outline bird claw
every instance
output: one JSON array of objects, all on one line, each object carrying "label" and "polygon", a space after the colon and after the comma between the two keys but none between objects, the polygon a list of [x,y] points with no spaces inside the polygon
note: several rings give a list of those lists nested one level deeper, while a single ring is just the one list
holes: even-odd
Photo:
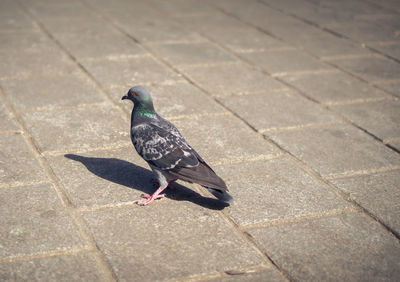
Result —
[{"label": "bird claw", "polygon": [[150,204],[152,201],[160,199],[165,197],[165,194],[159,194],[155,197],[148,195],[142,194],[141,197],[146,199],[137,202],[138,205],[143,206]]}]

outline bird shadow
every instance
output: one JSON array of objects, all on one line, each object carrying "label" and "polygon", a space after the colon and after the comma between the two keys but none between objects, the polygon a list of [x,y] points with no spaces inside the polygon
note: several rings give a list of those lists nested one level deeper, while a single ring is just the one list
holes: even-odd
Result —
[{"label": "bird shadow", "polygon": [[[153,174],[151,171],[126,161],[114,158],[109,158],[87,157],[74,154],[65,154],[64,157],[76,161],[81,162],[90,172],[103,179],[134,189],[141,191],[147,194],[152,194],[156,189],[152,183],[154,179]],[[204,197],[198,193],[178,183],[173,183],[173,189],[165,189],[165,196],[173,200],[182,201],[188,201],[206,208],[216,210],[221,210],[230,205],[216,199]]]}]

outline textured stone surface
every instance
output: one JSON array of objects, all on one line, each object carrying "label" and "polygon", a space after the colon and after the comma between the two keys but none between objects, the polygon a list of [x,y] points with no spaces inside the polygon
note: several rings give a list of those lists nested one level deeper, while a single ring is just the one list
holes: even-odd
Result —
[{"label": "textured stone surface", "polygon": [[33,186],[25,186],[6,188],[0,189],[0,196],[1,202],[0,209],[1,213],[0,222],[2,227],[0,230],[0,257],[5,257],[26,254],[31,254],[54,250],[59,250],[82,246],[83,244],[78,234],[72,221],[61,204],[54,189],[51,185],[37,185]]},{"label": "textured stone surface", "polygon": [[360,176],[342,179],[331,180],[332,183],[347,194],[349,194],[351,198],[391,228],[400,235],[400,207],[398,203],[400,202],[400,193],[399,189],[400,177],[400,171],[398,170],[388,172],[370,175]]},{"label": "textured stone surface", "polygon": [[0,132],[9,131],[18,131],[19,129],[10,112],[8,111],[3,103],[3,100],[0,99],[1,104],[0,107]]},{"label": "textured stone surface", "polygon": [[378,87],[385,90],[394,95],[400,97],[400,81],[396,82],[392,82],[380,84],[377,84]]},{"label": "textured stone surface", "polygon": [[184,43],[158,44],[154,44],[150,45],[154,52],[163,57],[166,61],[175,66],[190,65],[200,64],[215,63],[234,62],[235,58],[216,46],[210,43],[206,42],[202,43]]},{"label": "textured stone surface", "polygon": [[328,61],[335,65],[336,65],[340,68],[350,72],[364,79],[372,82],[376,81],[398,79],[400,71],[400,65],[397,63],[385,58],[381,56],[375,56],[371,57],[354,58],[350,59],[347,58],[343,59],[333,59]]},{"label": "textured stone surface", "polygon": [[273,140],[307,164],[322,175],[327,176],[333,174],[349,173],[371,169],[376,169],[386,167],[396,166],[400,164],[400,157],[384,146],[360,130],[345,125],[343,126],[334,126],[327,128],[318,128],[299,131],[285,132],[269,135]]},{"label": "textured stone surface", "polygon": [[220,98],[223,104],[232,110],[258,130],[262,131],[307,126],[324,123],[337,122],[340,120],[323,108],[292,91],[288,92],[275,92],[254,95],[232,96],[233,97]]},{"label": "textured stone surface", "polygon": [[272,281],[288,281],[275,269],[269,269],[267,270],[262,272],[258,272],[245,274],[236,274],[226,278],[220,278],[214,281],[228,282],[232,282],[239,281],[237,282],[246,281],[267,281],[265,282]]},{"label": "textured stone surface", "polygon": [[368,217],[357,213],[325,218],[255,230],[249,232],[276,264],[286,272],[293,280],[301,281],[310,279],[322,281],[353,280],[390,280],[400,275],[400,263],[398,259],[400,255],[400,248],[396,239]]},{"label": "textured stone surface", "polygon": [[250,68],[242,63],[240,64],[231,64],[211,66],[195,66],[183,68],[182,72],[191,78],[198,85],[213,95],[217,96],[224,95],[228,95],[234,93],[247,93],[265,91],[265,89],[272,90],[286,89],[286,86],[259,71]]},{"label": "textured stone surface", "polygon": [[261,161],[224,166],[219,166],[215,169],[220,176],[226,180],[229,188],[236,201],[233,205],[224,211],[239,225],[245,225],[275,221],[301,216],[317,214],[321,214],[326,212],[340,210],[350,206],[341,199],[324,184],[314,179],[287,159],[274,159],[267,161]]},{"label": "textured stone surface", "polygon": [[36,181],[45,179],[44,173],[43,173],[38,161],[36,159],[25,142],[24,138],[20,135],[0,135],[0,183]]},{"label": "textured stone surface", "polygon": [[400,138],[400,103],[397,101],[388,100],[390,101],[374,102],[339,106],[333,107],[333,110],[338,112],[348,119],[379,138],[383,140],[395,138]]},{"label": "textured stone surface", "polygon": [[138,84],[146,84],[154,82],[165,83],[176,81],[181,79],[176,73],[162,65],[151,57],[146,56],[146,57],[112,59],[89,61],[84,61],[83,65],[96,79],[104,87],[108,88],[118,86],[122,86],[131,87]]},{"label": "textured stone surface", "polygon": [[328,70],[333,68],[316,59],[300,51],[294,50],[278,50],[274,51],[256,52],[250,53],[246,53],[242,55],[252,63],[261,67],[271,74],[276,75],[282,75],[299,72],[309,71],[313,71]]},{"label": "textured stone surface", "polygon": [[121,112],[112,107],[95,107],[93,108],[85,108],[69,110],[64,110],[44,112],[38,112],[24,113],[23,118],[38,145],[40,151],[62,151],[87,149],[93,147],[105,147],[113,145],[127,144],[129,141],[129,129],[130,123]]},{"label": "textured stone surface", "polygon": [[208,29],[205,35],[225,47],[235,52],[263,51],[267,50],[288,48],[288,45],[264,33],[253,28],[247,28],[225,27],[215,26],[211,29]]},{"label": "textured stone surface", "polygon": [[218,163],[227,162],[235,160],[242,160],[274,156],[280,153],[276,148],[269,144],[260,136],[248,128],[242,126],[241,122],[236,120],[230,115],[224,116],[208,117],[192,120],[178,120],[174,122],[185,138],[207,162],[214,163]]},{"label": "textured stone surface", "polygon": [[282,77],[282,80],[292,85],[310,97],[324,104],[349,102],[367,99],[373,99],[387,97],[385,93],[343,72],[328,72],[328,73],[294,75]]},{"label": "textured stone surface", "polygon": [[94,260],[88,254],[76,254],[78,255],[61,256],[45,258],[35,259],[34,260],[7,264],[0,264],[0,279],[4,281],[63,281],[67,282],[72,281],[98,281],[102,279],[96,268]]},{"label": "textured stone surface", "polygon": [[172,203],[155,204],[146,208],[134,207],[134,208],[103,211],[87,214],[85,218],[94,234],[97,244],[106,256],[120,280],[128,280],[132,277],[141,281],[153,281],[162,277],[162,280],[183,278],[194,274],[213,273],[263,264],[263,260],[245,241],[234,233],[226,222],[216,214],[192,204]]},{"label": "textured stone surface", "polygon": [[40,110],[53,107],[76,106],[88,105],[92,104],[105,103],[105,99],[95,86],[87,77],[82,74],[73,75],[50,77],[39,77],[22,80],[5,80],[1,82],[4,92],[17,110],[32,110],[30,109]]}]

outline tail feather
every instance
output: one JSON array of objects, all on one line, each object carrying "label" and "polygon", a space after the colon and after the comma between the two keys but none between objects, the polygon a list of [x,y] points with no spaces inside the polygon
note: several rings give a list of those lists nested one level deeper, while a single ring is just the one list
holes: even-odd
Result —
[{"label": "tail feather", "polygon": [[235,200],[234,199],[228,192],[215,189],[204,186],[203,187],[205,188],[212,194],[221,201],[227,203],[231,203]]}]

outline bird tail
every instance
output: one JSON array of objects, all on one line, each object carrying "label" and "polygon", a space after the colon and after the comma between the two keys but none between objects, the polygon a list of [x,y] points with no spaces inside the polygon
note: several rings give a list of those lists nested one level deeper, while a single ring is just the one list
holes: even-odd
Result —
[{"label": "bird tail", "polygon": [[227,203],[231,203],[235,200],[234,199],[228,192],[211,188],[204,186],[203,187],[205,188],[212,194],[221,201]]}]

